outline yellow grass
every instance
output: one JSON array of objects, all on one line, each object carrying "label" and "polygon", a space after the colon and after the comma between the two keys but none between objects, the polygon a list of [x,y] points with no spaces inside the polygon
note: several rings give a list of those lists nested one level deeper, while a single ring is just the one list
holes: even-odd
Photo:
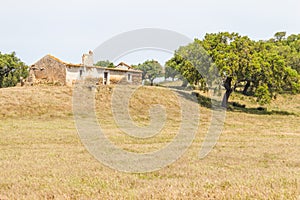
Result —
[{"label": "yellow grass", "polygon": [[[299,123],[300,107],[300,96],[279,96],[275,102],[268,106],[268,110],[283,111],[265,114],[257,112],[231,111],[227,112],[224,130],[217,145],[205,159],[199,160],[198,154],[209,125],[211,114],[208,108],[201,107],[201,117],[200,126],[194,142],[187,152],[179,160],[167,167],[155,172],[135,174],[123,173],[109,168],[100,163],[90,155],[79,140],[72,114],[72,89],[65,87],[38,87],[0,89],[0,199],[300,199],[300,127]],[[167,89],[152,87],[144,87],[139,89],[134,98],[130,100],[130,113],[133,120],[141,126],[146,126],[149,122],[148,112],[151,104],[161,104],[165,106],[168,114],[166,125],[161,134],[149,139],[137,139],[127,136],[118,129],[113,119],[110,107],[110,96],[114,88],[101,86],[96,97],[98,119],[106,135],[117,145],[129,151],[138,152],[146,152],[159,149],[172,140],[178,129],[180,121],[178,109],[179,105],[173,93]],[[245,103],[254,109],[257,105],[249,99],[235,95],[232,100]]]}]

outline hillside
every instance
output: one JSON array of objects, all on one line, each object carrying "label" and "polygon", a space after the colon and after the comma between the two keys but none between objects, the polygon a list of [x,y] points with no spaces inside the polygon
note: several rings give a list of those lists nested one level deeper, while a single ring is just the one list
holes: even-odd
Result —
[{"label": "hillside", "polygon": [[[109,198],[144,199],[184,198],[198,199],[297,199],[300,194],[300,161],[299,157],[300,135],[300,95],[294,96],[279,96],[268,108],[268,113],[255,110],[259,105],[249,99],[235,94],[231,100],[247,105],[245,109],[235,109],[228,111],[223,132],[215,148],[205,159],[201,160],[197,156],[210,123],[211,112],[208,108],[200,106],[200,125],[194,141],[188,151],[177,161],[167,167],[155,172],[138,174],[122,173],[107,167],[99,162],[87,152],[79,139],[76,129],[72,112],[72,88],[62,87],[39,86],[33,87],[0,89],[0,199],[105,199]],[[132,152],[148,152],[158,150],[170,142],[175,136],[180,125],[180,105],[175,95],[169,89],[153,87],[142,87],[134,95],[129,104],[129,111],[134,122],[141,126],[147,126],[150,122],[149,111],[150,105],[162,104],[166,109],[167,117],[165,125],[160,134],[148,139],[136,139],[125,134],[119,130],[112,114],[110,100],[114,87],[99,87],[96,97],[96,111],[99,122],[105,133],[114,144]]]},{"label": "hillside", "polygon": [[[38,87],[17,87],[0,89],[0,103],[1,107],[0,114],[0,118],[9,118],[13,117],[17,118],[30,117],[34,116],[43,118],[52,117],[65,117],[73,115],[72,110],[72,88],[68,87],[36,86]],[[162,103],[165,107],[167,104],[169,109],[175,110],[179,109],[176,97],[167,89],[152,87],[144,87],[136,94],[139,96],[134,96],[132,104],[135,109],[131,110],[132,114],[139,114],[148,115],[148,109],[150,105]],[[268,105],[264,106],[270,111],[280,111],[288,113],[300,114],[300,95],[278,95],[276,100],[274,100]],[[255,102],[255,99],[238,94],[233,94],[230,100],[247,106],[247,108],[256,108],[261,106]],[[96,98],[100,101],[104,102],[106,107],[110,106],[111,89],[100,87],[100,91]]]},{"label": "hillside", "polygon": [[26,118],[37,117],[46,118],[57,117],[72,116],[72,107],[71,103],[72,95],[72,89],[67,87],[58,87],[40,86],[38,87],[20,87],[8,88],[0,89],[0,103],[1,107],[0,114],[0,118],[4,119],[7,118]]}]

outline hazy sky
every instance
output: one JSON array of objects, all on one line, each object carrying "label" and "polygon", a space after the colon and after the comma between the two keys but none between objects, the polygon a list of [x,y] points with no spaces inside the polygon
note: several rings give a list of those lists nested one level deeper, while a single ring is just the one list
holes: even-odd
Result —
[{"label": "hazy sky", "polygon": [[201,0],[175,0],[171,1],[159,0],[111,0],[107,1],[95,0],[71,0],[53,0],[49,1],[35,0],[2,0],[0,6],[0,51],[5,54],[14,51],[27,64],[32,64],[43,56],[49,53],[65,61],[76,63],[80,63],[82,53],[95,49],[99,45],[113,36],[123,32],[141,28],[160,28],[172,30],[193,38],[202,38],[206,32],[233,31],[247,35],[256,40],[270,38],[278,31],[285,31],[289,33],[300,33],[300,0],[209,0],[205,1]]}]

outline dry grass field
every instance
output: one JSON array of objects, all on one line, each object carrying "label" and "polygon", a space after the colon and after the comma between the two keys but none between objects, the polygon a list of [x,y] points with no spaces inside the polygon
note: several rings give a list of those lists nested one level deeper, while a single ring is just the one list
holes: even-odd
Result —
[{"label": "dry grass field", "polygon": [[[300,199],[300,96],[282,95],[270,104],[267,111],[259,111],[255,109],[258,105],[249,98],[243,98],[236,93],[231,100],[247,105],[247,109],[234,109],[227,112],[223,132],[216,146],[205,159],[199,159],[198,154],[203,140],[210,124],[211,111],[207,108],[200,106],[200,125],[193,144],[181,158],[167,167],[151,173],[124,173],[111,169],[97,161],[93,156],[89,154],[81,142],[77,133],[72,112],[72,89],[65,87],[38,86],[34,87],[0,89],[0,199],[154,199]],[[178,130],[180,119],[179,105],[174,94],[170,90],[156,87],[141,87],[130,101],[130,113],[132,118],[138,124],[145,127],[149,122],[148,112],[151,104],[160,104],[165,107],[168,115],[165,126],[161,133],[155,137],[147,139],[134,139],[122,133],[117,127],[112,116],[110,100],[113,87],[100,87],[96,97],[96,111],[98,119],[105,133],[112,142],[126,150],[134,152],[146,152],[158,150],[172,140]]]}]

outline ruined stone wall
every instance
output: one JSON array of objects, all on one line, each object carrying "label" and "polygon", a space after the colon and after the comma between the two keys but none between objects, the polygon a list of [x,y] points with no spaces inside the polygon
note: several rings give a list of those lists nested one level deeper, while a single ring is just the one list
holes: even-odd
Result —
[{"label": "ruined stone wall", "polygon": [[[137,85],[141,85],[142,83],[142,74],[137,72],[129,71],[128,72],[124,71],[111,70],[110,73],[110,80],[111,84],[115,84],[117,83],[122,84]],[[131,80],[128,80],[128,74],[130,74],[131,78]]]},{"label": "ruined stone wall", "polygon": [[34,80],[30,80],[35,82],[33,83],[35,84],[44,83],[48,84],[49,83],[65,85],[66,83],[66,68],[65,64],[56,60],[50,56],[46,56],[40,60],[36,63],[30,68],[30,73],[33,74]]},{"label": "ruined stone wall", "polygon": [[132,84],[135,85],[142,85],[142,73],[133,73],[132,76]]}]

